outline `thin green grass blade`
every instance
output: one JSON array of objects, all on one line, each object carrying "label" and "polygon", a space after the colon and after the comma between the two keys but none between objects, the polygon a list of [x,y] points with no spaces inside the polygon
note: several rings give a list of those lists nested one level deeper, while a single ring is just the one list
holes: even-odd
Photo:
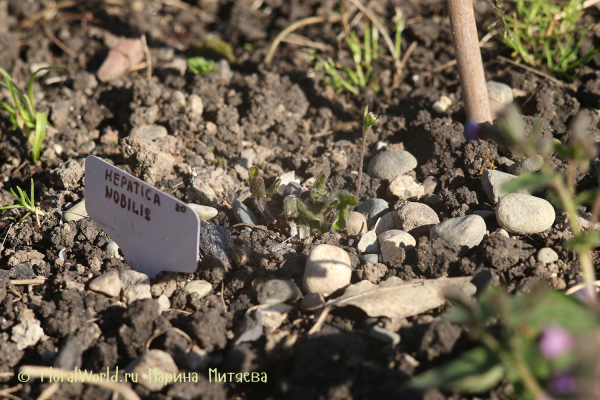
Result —
[{"label": "thin green grass blade", "polygon": [[[36,113],[36,123],[35,134],[33,138],[32,145],[32,157],[34,161],[38,161],[40,157],[40,153],[42,148],[42,144],[46,134],[47,122],[47,113]],[[33,182],[32,184],[32,191],[33,189]]]},{"label": "thin green grass blade", "polygon": [[28,96],[29,100],[32,110],[32,115],[36,115],[36,110],[34,104],[33,90],[33,86],[34,80],[37,74],[42,71],[47,71],[65,69],[65,67],[45,67],[39,69],[32,74],[29,80],[28,85]]}]

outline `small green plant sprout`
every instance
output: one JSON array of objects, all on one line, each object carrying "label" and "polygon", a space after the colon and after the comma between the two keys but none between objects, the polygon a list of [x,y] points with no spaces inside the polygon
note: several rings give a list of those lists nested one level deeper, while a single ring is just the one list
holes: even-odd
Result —
[{"label": "small green plant sprout", "polygon": [[368,111],[368,105],[364,109],[362,132],[362,141],[361,158],[358,177],[356,190],[355,195],[357,198],[359,197],[362,179],[362,172],[364,160],[364,156],[366,144],[366,137],[372,126],[377,124],[381,116],[376,115]]},{"label": "small green plant sprout", "polygon": [[353,29],[346,38],[346,42],[352,55],[353,67],[344,66],[339,63],[334,62],[331,57],[325,59],[313,51],[309,51],[317,69],[322,68],[327,75],[324,80],[338,93],[347,90],[356,95],[360,94],[360,90],[368,86],[376,92],[380,90],[378,74],[373,67],[373,61],[379,60],[379,31],[376,27],[372,27],[368,19],[365,23],[364,34],[361,40]]},{"label": "small green plant sprout", "polygon": [[220,68],[216,67],[214,60],[208,60],[203,57],[198,56],[196,57],[192,57],[188,59],[188,68],[195,74],[205,75],[206,74],[220,71]]},{"label": "small green plant sprout", "polygon": [[260,175],[258,168],[254,167],[249,168],[250,188],[250,193],[254,196],[255,200],[257,206],[261,212],[270,223],[274,224],[278,221],[264,208],[263,199],[269,197],[273,196],[276,192],[282,180],[278,178],[268,190],[265,189],[264,179]]},{"label": "small green plant sprout", "polygon": [[29,80],[27,90],[27,98],[14,83],[13,79],[4,69],[0,68],[0,74],[4,76],[6,82],[0,81],[0,85],[8,88],[14,103],[14,107],[0,100],[0,108],[7,112],[13,129],[21,128],[32,146],[32,157],[35,162],[39,160],[43,140],[46,134],[46,129],[48,125],[47,113],[41,113],[36,111],[34,101],[34,96],[33,85],[35,77],[39,72],[46,70],[46,71],[64,69],[64,67],[47,67],[39,69],[32,74]]},{"label": "small green plant sprout", "polygon": [[[565,242],[564,246],[573,250],[578,255],[581,272],[590,301],[596,302],[596,295],[594,286],[595,272],[590,251],[600,244],[600,231],[586,232],[582,225],[594,228],[600,215],[600,191],[598,187],[576,193],[575,183],[576,171],[587,172],[591,161],[598,155],[596,146],[588,132],[590,121],[588,117],[578,113],[570,127],[571,137],[568,144],[556,144],[552,140],[545,141],[540,137],[541,125],[539,121],[535,122],[532,133],[526,138],[522,120],[515,106],[510,104],[498,118],[495,126],[488,125],[468,126],[465,131],[466,136],[475,137],[479,134],[468,133],[467,130],[479,129],[482,136],[493,139],[499,144],[512,147],[517,152],[517,156],[541,160],[542,166],[539,171],[529,174],[524,174],[504,184],[502,189],[507,192],[514,192],[524,189],[532,193],[546,188],[549,200],[566,212],[569,225],[573,238]],[[554,169],[549,160],[552,153],[565,160],[567,165],[566,173],[559,172]],[[583,218],[578,215],[578,205],[591,206],[591,217],[582,224]]]},{"label": "small green plant sprout", "polygon": [[526,63],[536,67],[545,63],[549,71],[565,78],[573,78],[569,71],[592,60],[598,51],[592,47],[585,55],[579,56],[579,48],[586,33],[586,29],[581,30],[577,28],[577,22],[582,14],[584,0],[573,0],[553,4],[548,0],[515,0],[516,11],[501,15],[505,30],[501,37],[502,41],[514,50],[514,54],[520,56]]},{"label": "small green plant sprout", "polygon": [[284,199],[284,209],[285,215],[288,220],[295,219],[299,238],[302,240],[308,238],[311,233],[319,232],[324,233],[329,232],[328,216],[333,213],[333,217],[331,221],[331,227],[336,230],[341,230],[345,228],[347,224],[349,207],[358,205],[355,197],[345,190],[339,190],[334,193],[329,198],[325,198],[326,174],[321,174],[316,180],[310,192],[309,198],[305,202],[292,195],[288,196]]},{"label": "small green plant sprout", "polygon": [[23,218],[18,222],[20,223],[28,217],[31,213],[35,214],[38,227],[41,227],[39,216],[45,216],[45,212],[35,205],[34,198],[34,183],[32,178],[31,180],[31,188],[30,197],[19,187],[17,187],[19,194],[18,196],[11,187],[10,191],[11,193],[18,203],[13,205],[0,208],[0,210],[4,210],[24,208],[28,211]]},{"label": "small green plant sprout", "polygon": [[598,398],[593,392],[599,378],[597,364],[600,347],[597,339],[600,332],[597,318],[591,309],[574,298],[560,292],[538,287],[523,296],[511,296],[502,288],[488,287],[476,302],[457,293],[448,295],[449,300],[456,305],[444,314],[443,318],[467,328],[470,338],[480,344],[448,363],[424,372],[414,378],[410,384],[412,388],[422,390],[433,387],[465,393],[484,393],[494,388],[504,379],[514,386],[514,398],[526,400],[589,398]]}]

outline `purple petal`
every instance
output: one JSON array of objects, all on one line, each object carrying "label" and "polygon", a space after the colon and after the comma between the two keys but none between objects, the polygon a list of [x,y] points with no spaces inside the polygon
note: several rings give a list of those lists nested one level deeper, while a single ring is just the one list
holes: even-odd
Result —
[{"label": "purple petal", "polygon": [[565,329],[557,325],[552,325],[545,329],[541,336],[539,344],[540,350],[544,358],[549,359],[554,359],[568,352],[574,345],[575,341],[572,335]]},{"label": "purple petal", "polygon": [[480,123],[479,125],[475,120],[470,120],[465,124],[464,135],[465,139],[470,140],[476,140],[482,137],[483,133],[481,127]]},{"label": "purple petal", "polygon": [[550,391],[555,394],[561,396],[569,395],[575,392],[577,385],[577,383],[574,377],[571,373],[561,373],[551,378],[549,385]]}]

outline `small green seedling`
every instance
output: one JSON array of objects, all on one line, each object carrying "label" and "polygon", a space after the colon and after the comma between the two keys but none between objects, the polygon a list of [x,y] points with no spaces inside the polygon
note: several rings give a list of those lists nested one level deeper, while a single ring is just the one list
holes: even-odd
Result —
[{"label": "small green seedling", "polygon": [[16,187],[19,193],[19,197],[11,187],[10,191],[11,193],[18,203],[10,206],[1,207],[0,210],[4,210],[24,208],[29,211],[25,215],[19,222],[20,223],[28,217],[31,213],[35,214],[38,227],[41,227],[39,216],[45,216],[45,212],[35,205],[34,198],[34,183],[32,178],[31,181],[31,187],[30,198],[20,187]]},{"label": "small green seedling", "polygon": [[[287,220],[295,220],[299,238],[303,240],[309,237],[311,233],[319,232],[324,233],[329,231],[328,216],[333,215],[331,219],[331,228],[341,230],[347,226],[349,207],[357,205],[357,199],[345,190],[337,190],[330,198],[325,198],[326,175],[322,173],[316,180],[307,200],[303,201],[292,195],[285,197],[284,202],[284,214]],[[273,196],[282,180],[277,179],[269,190],[265,190],[264,182],[256,166],[249,169],[250,183],[250,191],[255,197],[257,205],[267,220],[273,224],[278,221],[266,211],[262,203],[262,199]]]},{"label": "small green seedling", "polygon": [[579,56],[579,48],[586,33],[586,28],[581,31],[575,26],[583,13],[582,11],[584,0],[571,0],[567,3],[559,3],[553,4],[548,0],[515,0],[516,12],[501,15],[505,30],[500,39],[510,47],[527,63],[533,66],[538,66],[545,63],[549,71],[566,78],[573,78],[569,71],[592,60],[598,51],[592,47],[585,55]]},{"label": "small green seedling", "polygon": [[196,57],[192,57],[188,59],[188,68],[195,74],[205,75],[206,74],[220,71],[220,68],[216,67],[214,60],[208,60],[203,57],[198,56]]},{"label": "small green seedling", "polygon": [[54,70],[64,69],[64,67],[46,67],[39,69],[32,74],[29,80],[26,97],[16,85],[11,77],[4,69],[0,68],[0,73],[5,77],[6,82],[0,81],[0,85],[8,88],[12,97],[15,108],[0,100],[0,107],[8,112],[10,121],[13,129],[21,128],[32,146],[32,157],[34,161],[38,161],[40,156],[43,140],[46,134],[46,129],[48,125],[47,113],[41,113],[36,111],[34,101],[33,83],[36,75],[40,72],[45,70],[49,71]]}]

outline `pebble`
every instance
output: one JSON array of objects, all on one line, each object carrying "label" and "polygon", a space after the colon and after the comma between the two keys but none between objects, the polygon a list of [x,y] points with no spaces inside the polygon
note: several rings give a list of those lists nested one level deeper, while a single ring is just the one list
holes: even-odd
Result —
[{"label": "pebble", "polygon": [[544,161],[543,157],[539,155],[535,155],[534,157],[527,157],[522,160],[517,162],[508,167],[508,172],[515,175],[520,175],[526,173],[532,173],[538,171],[543,165]]},{"label": "pebble", "polygon": [[452,105],[452,100],[446,96],[441,96],[439,100],[435,102],[432,106],[433,110],[437,112],[438,113],[445,113],[448,108]]},{"label": "pebble", "polygon": [[145,274],[132,270],[128,270],[121,273],[122,296],[122,300],[128,305],[137,300],[152,298],[151,293],[150,278]]},{"label": "pebble", "polygon": [[299,197],[302,193],[303,188],[302,188],[301,184],[295,181],[291,181],[290,183],[286,185],[284,190],[283,191],[282,195],[283,197],[292,196]]},{"label": "pebble", "polygon": [[495,170],[487,169],[482,173],[482,186],[484,191],[488,197],[492,204],[496,204],[502,196],[506,195],[508,193],[502,190],[502,185],[506,182],[516,178],[518,176]]},{"label": "pebble", "polygon": [[88,215],[85,204],[85,200],[83,199],[63,213],[63,219],[65,222],[76,221],[80,220],[84,218],[88,217]]},{"label": "pebble", "polygon": [[498,82],[494,81],[488,81],[486,84],[492,117],[495,117],[498,113],[504,109],[506,105],[512,103],[513,99],[513,91],[511,87],[503,83]]},{"label": "pebble", "polygon": [[300,181],[295,175],[295,171],[289,171],[279,176],[278,179],[281,179],[281,183],[277,190],[277,194],[283,195],[288,185],[293,183],[295,184],[292,188],[293,192],[291,193],[296,193],[299,186],[301,191]]},{"label": "pebble", "polygon": [[500,236],[507,237],[505,238],[510,238],[510,236],[508,232],[505,229],[501,228],[497,228],[493,233]]},{"label": "pebble", "polygon": [[207,221],[213,218],[218,214],[218,210],[217,209],[213,207],[200,205],[193,203],[188,203],[188,206],[192,209],[198,214],[199,218],[205,221]]},{"label": "pebble", "polygon": [[368,231],[366,218],[363,214],[354,211],[348,214],[348,220],[346,228],[346,233],[351,236],[355,236],[359,234],[365,233]]},{"label": "pebble", "polygon": [[374,226],[378,219],[389,211],[389,206],[386,200],[376,198],[374,199],[368,199],[361,203],[356,210],[358,212],[362,214],[366,217],[367,223],[367,227],[369,230]]},{"label": "pebble", "polygon": [[325,303],[323,295],[320,293],[308,293],[303,299],[300,305],[301,310],[306,313],[307,312],[311,312],[316,310],[322,307]]},{"label": "pebble", "polygon": [[404,174],[412,170],[417,167],[417,161],[415,157],[407,151],[398,149],[384,151],[375,156],[370,162],[368,166],[368,175],[374,178],[391,181],[395,179],[400,174]]},{"label": "pebble", "polygon": [[234,244],[229,230],[222,226],[217,226],[211,223],[200,220],[200,238],[199,245],[200,255],[204,261],[204,259],[213,258],[218,260],[225,265],[229,265],[230,261],[230,257]]},{"label": "pebble", "polygon": [[193,114],[197,114],[195,115],[201,116],[203,112],[203,102],[201,97],[195,94],[191,94],[188,99],[187,109]]},{"label": "pebble", "polygon": [[[233,211],[235,216],[239,223],[245,223],[247,224],[258,225],[258,221],[256,217],[252,211],[244,204],[240,200],[235,200],[233,204]],[[249,227],[246,228],[250,229]]]},{"label": "pebble", "polygon": [[300,298],[301,294],[300,290],[296,284],[292,281],[274,279],[263,283],[259,288],[257,297],[259,304],[276,304],[280,303],[293,302]]},{"label": "pebble", "polygon": [[171,93],[170,99],[171,103],[176,105],[180,107],[182,107],[186,105],[186,98],[184,93],[178,90],[176,90]]},{"label": "pebble", "polygon": [[256,312],[257,318],[260,324],[264,327],[266,332],[270,333],[274,331],[281,326],[287,317],[288,313],[294,309],[294,307],[283,303],[277,304],[271,304],[261,305],[257,306]]},{"label": "pebble", "polygon": [[208,282],[204,280],[193,280],[185,284],[184,290],[187,294],[196,293],[199,295],[199,298],[203,298],[210,293],[212,289],[212,285]]},{"label": "pebble", "polygon": [[440,238],[452,245],[465,246],[471,248],[480,244],[484,237],[486,232],[486,225],[484,219],[477,215],[467,215],[467,216],[448,219],[432,227],[430,234],[430,239]]},{"label": "pebble", "polygon": [[113,258],[120,258],[119,251],[119,247],[117,243],[111,240],[107,243],[105,247],[105,251],[108,257]]},{"label": "pebble", "polygon": [[126,367],[126,372],[136,374],[139,384],[152,392],[156,392],[160,391],[165,387],[166,379],[159,381],[157,377],[179,374],[179,370],[171,355],[163,350],[155,349],[151,349],[135,359]]},{"label": "pebble", "polygon": [[33,319],[29,319],[16,325],[12,329],[11,340],[17,344],[17,348],[21,350],[34,345],[43,337],[44,333],[39,320]]},{"label": "pebble", "polygon": [[371,230],[363,235],[357,245],[358,252],[366,253],[379,253],[379,245],[377,235],[375,230]]},{"label": "pebble", "polygon": [[79,150],[81,153],[88,154],[92,152],[95,148],[96,147],[96,143],[92,140],[91,140],[84,143],[80,146]]},{"label": "pebble", "polygon": [[388,146],[388,143],[381,141],[379,141],[375,143],[374,148],[375,151],[378,152],[384,149]]},{"label": "pebble", "polygon": [[392,344],[390,345],[395,346],[399,344],[401,339],[399,334],[385,329],[377,326],[373,326],[369,332],[370,336],[387,344]]},{"label": "pebble", "polygon": [[375,232],[378,236],[382,233],[390,230],[395,229],[395,217],[396,211],[392,211],[385,214],[377,221],[374,228]]},{"label": "pebble", "polygon": [[391,182],[388,188],[388,191],[390,195],[398,197],[400,201],[401,200],[416,199],[423,197],[425,193],[424,187],[420,184],[410,175],[400,174]]},{"label": "pebble", "polygon": [[165,137],[168,135],[167,129],[163,126],[159,125],[143,125],[132,128],[129,134],[129,137],[151,140],[154,140]]},{"label": "pebble", "polygon": [[497,220],[500,226],[510,233],[521,234],[531,234],[543,232],[551,227],[555,219],[555,212],[551,204],[546,200],[526,194],[512,193],[501,198],[495,209]]},{"label": "pebble", "polygon": [[409,233],[414,236],[419,236],[428,235],[432,226],[440,222],[437,213],[430,207],[424,204],[416,202],[408,202],[401,206],[398,210],[395,217],[395,224],[398,229]]},{"label": "pebble", "polygon": [[537,257],[537,261],[539,261],[546,265],[557,261],[559,257],[557,253],[552,249],[548,247],[544,247],[538,251]]},{"label": "pebble", "polygon": [[416,241],[414,237],[405,231],[399,230],[390,230],[379,235],[379,239],[383,261],[387,263],[398,264],[402,263],[404,261],[407,251],[413,249],[416,245]]},{"label": "pebble", "polygon": [[159,296],[157,300],[159,305],[159,309],[161,313],[170,309],[171,305],[170,304],[169,298],[165,295],[163,294]]},{"label": "pebble", "polygon": [[352,272],[351,261],[348,253],[339,247],[327,244],[322,244],[314,247],[311,251],[308,257],[303,278],[303,288],[306,293],[320,293],[324,295],[332,293],[336,290],[346,286],[350,283]]},{"label": "pebble", "polygon": [[119,295],[122,287],[121,280],[117,271],[112,271],[107,273],[103,274],[92,280],[89,284],[89,289],[95,292],[103,294],[110,297],[115,297]]},{"label": "pebble", "polygon": [[425,194],[433,194],[439,186],[440,182],[438,179],[432,176],[428,176],[423,182],[422,184]]},{"label": "pebble", "polygon": [[374,265],[375,265],[378,263],[379,259],[379,255],[377,254],[365,254],[360,257],[364,262],[368,262]]}]

